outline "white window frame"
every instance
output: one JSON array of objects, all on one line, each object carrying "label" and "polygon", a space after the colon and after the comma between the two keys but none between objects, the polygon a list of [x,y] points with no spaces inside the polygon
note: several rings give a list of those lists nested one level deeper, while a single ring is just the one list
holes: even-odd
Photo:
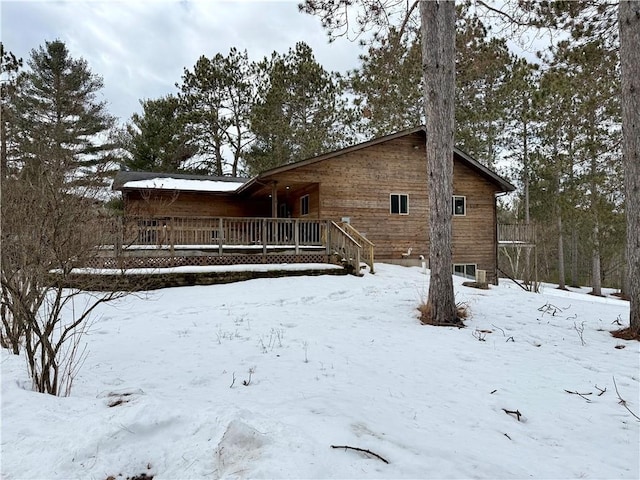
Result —
[{"label": "white window frame", "polygon": [[[308,216],[309,214],[309,210],[310,198],[309,194],[307,194],[300,197],[300,215],[303,216]],[[304,207],[305,203],[305,198],[306,200],[306,213]]]},{"label": "white window frame", "polygon": [[[457,263],[452,265],[452,271],[453,275],[459,276],[468,279],[475,280],[477,271],[478,270],[477,265],[478,264],[472,263],[467,263],[463,264]],[[473,267],[474,272],[473,276],[467,274],[467,268],[469,267]],[[464,273],[463,274],[457,273],[456,272],[456,267],[462,267],[464,271]]]},{"label": "white window frame", "polygon": [[[466,216],[466,211],[467,207],[466,196],[460,195],[453,195],[452,198],[452,215],[455,216]],[[455,207],[456,199],[462,199],[463,203],[463,213],[456,213]]]},{"label": "white window frame", "polygon": [[[389,198],[391,203],[389,203],[390,207],[389,212],[393,215],[409,215],[409,194],[401,193],[391,193]],[[392,204],[392,199],[394,196],[398,196],[398,212],[393,212]],[[402,212],[402,205],[401,198],[406,196],[406,212]]]}]

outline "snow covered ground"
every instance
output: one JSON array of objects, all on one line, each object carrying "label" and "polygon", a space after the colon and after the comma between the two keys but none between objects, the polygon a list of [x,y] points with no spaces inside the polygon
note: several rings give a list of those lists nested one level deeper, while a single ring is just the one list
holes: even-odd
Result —
[{"label": "snow covered ground", "polygon": [[[23,357],[2,352],[2,478],[84,479],[131,478],[144,474],[159,479],[238,478],[560,478],[637,479],[640,475],[640,424],[619,404],[612,377],[630,409],[640,414],[639,343],[616,340],[607,333],[616,319],[628,320],[629,304],[614,298],[596,298],[580,293],[560,292],[546,285],[541,294],[527,293],[507,281],[486,291],[465,287],[456,279],[456,300],[468,303],[472,314],[465,329],[422,326],[415,308],[427,291],[428,279],[419,269],[379,264],[376,275],[304,277],[256,280],[233,284],[158,290],[143,298],[132,296],[102,308],[87,338],[89,354],[68,399],[32,393]],[[330,445],[346,445],[372,451],[390,462],[354,450],[332,449]],[[502,409],[521,412],[520,420]]]}]

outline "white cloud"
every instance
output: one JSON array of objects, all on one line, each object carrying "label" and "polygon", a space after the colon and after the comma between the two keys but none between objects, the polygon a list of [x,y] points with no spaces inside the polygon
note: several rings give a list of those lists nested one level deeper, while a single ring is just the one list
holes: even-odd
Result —
[{"label": "white cloud", "polygon": [[360,51],[355,43],[340,40],[330,45],[318,19],[298,12],[297,2],[270,2],[256,1],[232,2],[210,1],[137,1],[126,2],[104,1],[44,2],[2,2],[2,40],[6,47],[26,60],[31,49],[57,38],[65,42],[72,56],[85,58],[93,72],[103,77],[105,86],[103,94],[109,105],[109,110],[123,122],[139,109],[139,99],[154,98],[176,92],[175,83],[180,81],[184,68],[191,68],[201,55],[212,56],[219,52],[226,55],[231,47],[247,50],[251,59],[258,60],[274,51],[285,52],[299,41],[305,41],[312,47],[318,61],[328,69],[344,72],[357,66],[357,57]]}]

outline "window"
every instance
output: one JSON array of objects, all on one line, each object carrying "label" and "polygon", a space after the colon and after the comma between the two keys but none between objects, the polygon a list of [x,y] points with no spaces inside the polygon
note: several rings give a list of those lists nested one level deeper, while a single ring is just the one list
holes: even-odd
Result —
[{"label": "window", "polygon": [[408,194],[390,194],[390,213],[393,214],[408,215]]},{"label": "window", "polygon": [[455,216],[466,216],[466,196],[453,196],[452,201],[452,214]]},{"label": "window", "polygon": [[301,216],[304,216],[309,214],[309,196],[308,194],[303,196],[300,199],[300,208]]},{"label": "window", "polygon": [[453,274],[457,276],[462,276],[462,277],[475,280],[476,276],[476,264],[453,264]]}]

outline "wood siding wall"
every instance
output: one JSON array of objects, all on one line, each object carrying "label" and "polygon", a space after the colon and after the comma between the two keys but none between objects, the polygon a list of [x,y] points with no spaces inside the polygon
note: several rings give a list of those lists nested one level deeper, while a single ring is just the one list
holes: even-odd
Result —
[{"label": "wood siding wall", "polygon": [[[277,181],[279,186],[292,185],[291,190],[279,191],[278,204],[286,203],[292,217],[317,218],[339,221],[344,217],[350,217],[350,223],[375,245],[375,259],[402,259],[402,254],[412,249],[411,258],[416,259],[421,255],[428,259],[428,202],[425,142],[423,131],[391,140],[262,178],[262,182]],[[476,264],[478,269],[486,269],[489,282],[495,280],[497,261],[495,195],[501,189],[454,156],[454,195],[466,196],[466,216],[453,218],[453,261],[457,264]],[[155,216],[271,217],[271,200],[263,193],[250,198],[232,194],[215,194],[199,192],[182,192],[175,196],[169,192],[157,193],[147,199],[139,192],[126,192],[125,206],[127,214]],[[409,195],[409,215],[390,214],[390,197],[392,193]],[[300,197],[309,194],[309,215],[301,217]]]},{"label": "wood siding wall", "polygon": [[452,228],[453,240],[453,261],[457,264],[477,264],[477,268],[487,271],[488,281],[496,280],[497,252],[495,194],[498,193],[496,186],[476,173],[464,164],[460,162],[454,162],[454,195],[466,196],[466,216],[453,216]]},{"label": "wood siding wall", "polygon": [[[273,179],[283,183],[318,182],[318,209],[313,208],[313,215],[337,221],[348,216],[352,225],[374,243],[376,259],[402,259],[402,254],[412,249],[411,259],[423,255],[428,259],[428,200],[424,137],[423,133],[417,133],[274,175]],[[498,188],[457,159],[454,164],[454,195],[465,195],[467,214],[463,217],[453,217],[453,263],[473,263],[480,269],[487,269],[490,280],[494,278],[496,265],[495,194]],[[409,194],[409,215],[390,214],[390,197],[392,193]],[[294,217],[299,213],[294,209]]]},{"label": "wood siding wall", "polygon": [[271,203],[253,199],[247,199],[229,194],[214,194],[203,192],[155,192],[143,195],[140,191],[130,191],[124,193],[125,215],[144,215],[152,217],[167,217],[171,216],[178,217],[182,216],[189,217],[228,217],[263,216],[267,217],[271,215]]}]

